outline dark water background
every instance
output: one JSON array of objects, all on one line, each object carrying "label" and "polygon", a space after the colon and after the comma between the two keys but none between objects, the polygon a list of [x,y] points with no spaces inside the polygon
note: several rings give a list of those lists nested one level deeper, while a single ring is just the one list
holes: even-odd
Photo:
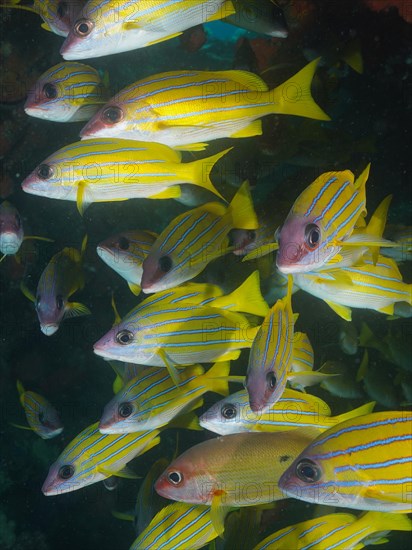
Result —
[{"label": "dark water background", "polygon": [[[138,228],[159,231],[186,207],[172,201],[136,201],[92,205],[81,219],[74,203],[46,199],[24,194],[19,187],[21,180],[48,155],[65,144],[77,141],[82,123],[58,124],[27,117],[23,110],[25,91],[44,70],[61,60],[58,52],[62,39],[40,29],[39,17],[18,11],[0,13],[2,66],[1,141],[4,177],[10,175],[16,188],[10,198],[22,215],[27,233],[52,237],[55,243],[28,245],[25,271],[9,258],[0,265],[0,413],[0,549],[127,549],[134,539],[133,524],[115,519],[110,511],[132,509],[140,481],[120,480],[117,491],[108,492],[101,483],[57,497],[44,497],[40,490],[50,465],[78,432],[99,418],[103,407],[112,395],[113,372],[92,350],[92,344],[112,326],[111,295],[113,290],[121,315],[138,303],[123,281],[99,260],[95,252],[96,243],[119,230]],[[411,225],[412,200],[411,181],[411,27],[393,10],[377,14],[363,8],[360,1],[313,2],[322,9],[316,23],[282,43],[274,63],[280,67],[271,73],[272,85],[282,82],[306,63],[302,50],[309,48],[322,52],[332,48],[332,36],[340,40],[356,34],[361,40],[365,71],[361,76],[336,61],[336,72],[329,67],[320,68],[313,89],[320,104],[332,117],[332,122],[311,124],[291,117],[266,117],[263,137],[236,141],[234,150],[214,175],[214,182],[229,199],[237,189],[226,182],[250,177],[257,211],[263,216],[282,218],[301,190],[323,171],[349,169],[358,174],[370,160],[373,165],[367,187],[368,209],[370,213],[385,195],[394,194],[388,222]],[[236,42],[239,37],[257,38],[249,33],[220,23],[207,25],[208,41],[198,52],[187,53],[178,38],[150,48],[85,62],[108,71],[114,90],[158,71],[184,69],[228,69],[251,62],[236,55]],[[65,246],[79,246],[86,231],[89,239],[86,261],[86,288],[75,297],[92,309],[93,316],[66,321],[51,339],[41,334],[32,304],[20,293],[19,286],[23,274],[29,287],[35,289],[39,275],[52,255]],[[317,367],[326,359],[343,359],[356,372],[361,356],[345,357],[336,345],[340,321],[325,303],[300,292],[294,298],[294,310],[300,313],[298,329],[307,331],[314,347]],[[18,377],[25,387],[45,395],[60,411],[65,427],[62,435],[50,441],[40,440],[35,434],[12,427],[9,422],[26,423],[14,385]],[[229,255],[209,268],[204,277],[233,289],[254,268]],[[278,505],[271,531],[312,516],[313,508],[300,502],[286,501]],[[157,457],[173,455],[177,432],[169,430],[162,435],[162,443],[132,463],[135,471],[143,476]],[[387,332],[387,321],[379,313],[356,310],[353,316],[357,327],[365,319],[378,335]],[[370,399],[344,400],[315,388],[337,415]],[[385,371],[399,406],[403,399],[394,383],[396,371],[372,351],[372,360]],[[410,549],[410,534],[393,533],[384,549]],[[403,319],[391,322],[392,331],[408,341],[412,334],[411,321]],[[180,432],[180,452],[209,435]],[[213,143],[208,150],[210,154],[234,143],[227,140]],[[232,371],[244,372],[248,354],[244,352]],[[406,281],[412,281],[409,267],[403,266]],[[309,149],[300,143],[302,132],[310,143]],[[294,66],[281,69],[283,63],[290,63]]]}]

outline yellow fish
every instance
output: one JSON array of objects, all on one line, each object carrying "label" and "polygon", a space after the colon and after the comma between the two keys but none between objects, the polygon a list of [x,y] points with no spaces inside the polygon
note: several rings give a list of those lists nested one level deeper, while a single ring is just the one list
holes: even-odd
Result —
[{"label": "yellow fish", "polygon": [[41,26],[46,30],[50,31],[58,35],[66,37],[69,33],[71,27],[86,0],[33,0],[32,5],[23,5],[20,0],[6,0],[0,3],[0,7],[7,8],[13,8],[28,11],[40,15],[44,22]]},{"label": "yellow fish", "polygon": [[258,221],[254,210],[248,182],[245,182],[237,192],[228,206],[216,202],[208,203],[180,215],[171,222],[162,232],[156,240],[143,263],[143,272],[141,282],[142,289],[146,293],[156,292],[172,288],[195,277],[206,267],[209,262],[230,252],[232,248],[229,233],[233,228],[257,229]]},{"label": "yellow fish", "polygon": [[344,550],[355,549],[359,550],[370,544],[378,544],[387,542],[386,536],[388,531],[396,530],[403,531],[412,531],[412,522],[406,515],[394,514],[382,512],[368,512],[361,516],[357,517],[352,514],[339,513],[326,515],[286,527],[268,536],[252,550],[303,550],[311,548],[318,550]]},{"label": "yellow fish", "polygon": [[361,265],[359,265],[315,273],[300,273],[294,275],[294,283],[303,290],[323,300],[339,315],[347,321],[351,320],[351,308],[362,308],[375,310],[393,316],[396,302],[405,302],[412,306],[412,284],[408,284],[402,281],[402,277],[396,264],[393,260],[380,255],[375,265],[371,252],[364,255]]},{"label": "yellow fish", "polygon": [[77,290],[81,290],[84,286],[83,259],[88,237],[85,237],[80,251],[74,248],[67,247],[53,256],[41,275],[38,283],[35,298],[25,286],[21,284],[23,293],[35,304],[36,311],[40,324],[41,331],[48,336],[52,335],[58,330],[63,319],[71,317],[90,314],[90,310],[81,303],[68,301]]},{"label": "yellow fish", "polygon": [[279,248],[276,261],[278,269],[283,273],[297,273],[317,270],[339,252],[343,241],[348,241],[356,225],[366,214],[366,198],[365,185],[368,178],[370,164],[355,182],[353,172],[347,170],[340,172],[328,172],[321,175],[298,196],[283,225],[277,233]]},{"label": "yellow fish", "polygon": [[217,297],[211,300],[209,296],[202,299],[190,296],[185,286],[177,292],[173,290],[157,293],[147,298],[125,316],[120,323],[115,326],[94,345],[95,353],[108,359],[130,362],[138,364],[165,367],[164,354],[176,365],[187,365],[196,363],[228,361],[239,357],[241,349],[250,347],[259,327],[249,321],[243,313],[249,313],[263,317],[268,312],[268,306],[261,295],[258,272],[254,272],[246,281],[231,294]]},{"label": "yellow fish", "polygon": [[44,439],[50,439],[60,434],[63,430],[63,426],[56,410],[44,397],[34,392],[25,390],[21,382],[17,380],[17,387],[19,394],[21,405],[23,406],[29,426],[39,436]]},{"label": "yellow fish", "polygon": [[63,200],[76,201],[79,212],[83,213],[91,202],[122,201],[134,198],[149,198],[156,199],[177,198],[181,196],[180,184],[188,183],[202,187],[223,198],[213,185],[209,177],[211,171],[216,162],[227,153],[227,150],[210,157],[187,163],[181,163],[181,154],[164,145],[153,143],[143,143],[129,140],[107,139],[98,139],[90,141],[77,142],[62,148],[43,161],[22,183],[23,190],[30,194]]},{"label": "yellow fish", "polygon": [[337,425],[323,433],[305,449],[283,475],[279,482],[279,487],[285,496],[295,497],[306,502],[365,510],[373,510],[385,512],[412,512],[412,458],[411,454],[412,438],[412,413],[405,411],[383,411],[353,418]]},{"label": "yellow fish", "polygon": [[196,550],[203,547],[209,542],[217,538],[218,534],[212,525],[211,510],[210,506],[194,505],[179,502],[175,502],[163,508],[157,513],[148,526],[133,543],[129,550],[160,550],[185,549]]},{"label": "yellow fish", "polygon": [[242,390],[228,396],[216,403],[199,418],[199,422],[202,427],[221,435],[243,432],[273,432],[288,431],[300,428],[314,428],[323,431],[349,418],[372,412],[375,403],[369,403],[358,408],[338,416],[331,416],[331,411],[328,405],[321,399],[310,394],[305,394],[289,389],[285,389],[280,399],[266,410],[255,413],[250,408],[247,391]]},{"label": "yellow fish", "polygon": [[123,2],[116,0],[89,0],[72,27],[70,32],[60,51],[64,59],[73,60],[104,56],[144,47],[179,36],[184,30],[200,24],[221,19],[234,13],[235,11],[231,0],[215,0],[211,2],[207,0],[138,0]]},{"label": "yellow fish", "polygon": [[42,488],[42,492],[47,496],[60,494],[77,490],[83,487],[103,480],[114,475],[122,477],[137,477],[127,471],[126,464],[134,458],[146,452],[160,442],[159,431],[155,430],[133,434],[125,434],[115,435],[101,434],[98,428],[98,422],[85,429],[69,443],[65,449],[51,467]]},{"label": "yellow fish", "polygon": [[26,114],[34,117],[57,122],[69,122],[87,120],[107,101],[108,95],[107,84],[96,69],[84,64],[73,62],[65,62],[52,67],[40,76],[34,85],[29,91],[24,107]]},{"label": "yellow fish", "polygon": [[91,119],[81,132],[82,138],[103,137],[121,137],[129,139],[160,142],[175,148],[192,150],[204,148],[204,143],[219,138],[240,138],[260,135],[262,131],[261,117],[271,114],[287,114],[323,120],[330,119],[313,100],[310,90],[311,82],[319,60],[315,60],[275,89],[270,90],[261,78],[252,73],[234,70],[217,72],[203,71],[180,71],[157,74],[137,82],[119,92]]}]

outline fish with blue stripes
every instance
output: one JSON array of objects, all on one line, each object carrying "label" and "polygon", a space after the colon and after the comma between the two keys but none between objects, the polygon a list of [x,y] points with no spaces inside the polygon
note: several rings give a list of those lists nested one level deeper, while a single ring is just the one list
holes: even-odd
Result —
[{"label": "fish with blue stripes", "polygon": [[69,301],[70,297],[77,291],[84,287],[83,259],[87,242],[87,237],[85,237],[80,250],[68,246],[53,256],[40,276],[35,296],[22,284],[22,292],[34,303],[41,330],[47,336],[53,335],[58,330],[63,319],[77,316],[90,314],[90,310],[84,304]]},{"label": "fish with blue stripes", "polygon": [[369,174],[369,164],[356,181],[352,172],[348,170],[340,172],[328,172],[321,175],[301,193],[294,203],[284,223],[277,233],[277,238],[279,245],[276,261],[278,269],[283,273],[297,273],[317,270],[330,260],[340,251],[343,243],[348,243],[356,225],[361,225],[366,212],[366,196],[365,187]]},{"label": "fish with blue stripes", "polygon": [[380,544],[388,542],[387,536],[390,531],[412,531],[412,522],[407,515],[379,512],[368,512],[358,517],[352,514],[338,513],[318,517],[289,526],[275,532],[267,537],[255,546],[253,550],[309,550],[310,548],[318,550],[359,550],[371,544]]},{"label": "fish with blue stripes", "polygon": [[64,59],[73,60],[104,56],[146,47],[179,36],[185,30],[194,26],[208,22],[221,19],[236,12],[230,0],[215,0],[211,2],[207,0],[132,0],[121,2],[114,0],[89,0],[74,23],[60,51]]},{"label": "fish with blue stripes", "polygon": [[396,303],[405,302],[412,306],[412,284],[403,282],[402,277],[397,265],[392,259],[379,255],[376,264],[371,253],[366,253],[359,265],[321,272],[294,274],[294,283],[301,289],[310,294],[323,300],[341,317],[347,321],[351,321],[351,308],[371,309],[389,315],[394,315]]},{"label": "fish with blue stripes", "polygon": [[26,114],[34,117],[57,122],[69,122],[89,120],[108,98],[107,77],[100,75],[99,71],[90,66],[74,62],[64,62],[52,67],[41,75],[29,91],[24,107]]},{"label": "fish with blue stripes", "polygon": [[63,426],[58,413],[54,407],[42,396],[35,392],[25,390],[22,383],[18,380],[17,383],[17,388],[19,395],[20,402],[23,408],[29,425],[28,429],[32,430],[43,439],[50,439],[60,434],[63,430]]},{"label": "fish with blue stripes", "polygon": [[210,506],[188,504],[181,502],[175,502],[161,509],[155,516],[147,527],[138,537],[133,543],[129,550],[184,550],[190,548],[190,550],[196,550],[203,547],[211,541],[217,538],[218,534],[213,526]]},{"label": "fish with blue stripes", "polygon": [[113,139],[98,139],[74,143],[64,147],[48,157],[23,181],[22,188],[27,193],[45,197],[63,200],[76,201],[80,214],[93,202],[123,201],[134,198],[147,198],[156,199],[179,198],[181,194],[180,184],[190,184],[202,187],[223,199],[210,180],[210,173],[216,162],[228,152],[228,149],[213,156],[194,161],[181,163],[181,154],[162,144]]},{"label": "fish with blue stripes", "polygon": [[383,411],[353,418],[335,426],[322,434],[305,449],[283,475],[279,481],[279,488],[287,496],[313,503],[364,510],[374,510],[384,512],[412,512],[412,413],[407,411]]},{"label": "fish with blue stripes", "polygon": [[268,312],[254,339],[250,352],[245,385],[249,395],[250,408],[254,412],[263,411],[278,401],[286,387],[287,379],[291,370],[294,344],[294,327],[295,319],[292,309],[291,299],[293,280],[289,277],[287,295],[276,303]]},{"label": "fish with blue stripes", "polygon": [[310,86],[318,63],[316,59],[278,87],[271,90],[259,76],[245,71],[180,71],[160,73],[139,81],[123,89],[98,111],[82,130],[80,136],[85,139],[96,137],[112,137],[159,142],[183,150],[202,150],[207,142],[220,138],[243,138],[262,134],[262,117],[271,114],[286,114],[324,120],[330,119],[314,101],[311,95]]},{"label": "fish with blue stripes", "polygon": [[43,495],[49,496],[61,494],[77,490],[88,485],[96,483],[114,475],[129,478],[137,477],[126,468],[127,463],[151,449],[160,442],[159,431],[155,430],[133,434],[125,434],[117,435],[101,434],[98,428],[98,422],[85,429],[70,442],[58,458],[51,466],[42,488]]},{"label": "fish with blue stripes", "polygon": [[178,372],[178,382],[177,386],[165,368],[151,367],[146,368],[121,389],[105,407],[99,425],[100,433],[133,433],[158,428],[167,424],[176,416],[202,406],[203,402],[202,396],[209,391],[225,395],[229,394],[228,377],[230,370],[230,362],[215,363],[206,373],[202,365],[194,365],[186,367],[182,372]]},{"label": "fish with blue stripes", "polygon": [[247,390],[241,390],[226,397],[213,405],[199,418],[199,422],[202,427],[221,435],[244,432],[280,432],[303,428],[315,428],[321,432],[349,418],[372,412],[374,406],[373,402],[334,417],[328,404],[318,397],[286,388],[279,400],[264,411],[254,412],[250,408]]},{"label": "fish with blue stripes", "polygon": [[172,288],[193,278],[205,269],[209,262],[226,254],[233,249],[229,234],[232,229],[239,228],[254,230],[258,228],[258,221],[254,210],[248,182],[244,182],[237,192],[228,206],[216,202],[208,203],[179,215],[164,229],[156,240],[143,263],[143,272],[141,282],[142,289],[146,293],[156,292]]},{"label": "fish with blue stripes", "polygon": [[197,363],[226,361],[238,358],[242,349],[250,347],[259,327],[247,318],[245,312],[262,317],[266,315],[268,307],[260,292],[258,271],[254,273],[231,294],[214,298],[207,297],[201,302],[194,296],[192,302],[190,296],[185,297],[187,291],[183,287],[183,297],[175,294],[175,289],[154,294],[147,298],[129,313],[94,345],[94,353],[105,358],[145,365],[165,367],[164,354],[176,365],[188,365]]},{"label": "fish with blue stripes", "polygon": [[96,249],[98,256],[113,270],[127,281],[130,289],[135,295],[139,295],[141,290],[141,282],[143,271],[143,263],[157,237],[155,233],[148,231],[135,230],[133,231],[126,231],[110,237],[99,243]]},{"label": "fish with blue stripes", "polygon": [[66,37],[69,33],[70,29],[86,0],[33,0],[32,4],[28,5],[24,4],[21,0],[3,0],[0,4],[0,8],[12,8],[26,11],[37,14],[43,19],[42,28],[60,36]]}]

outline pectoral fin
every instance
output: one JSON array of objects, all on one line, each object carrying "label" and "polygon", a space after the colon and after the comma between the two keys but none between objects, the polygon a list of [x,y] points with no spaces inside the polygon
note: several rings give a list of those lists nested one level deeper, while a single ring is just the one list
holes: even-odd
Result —
[{"label": "pectoral fin", "polygon": [[269,243],[261,246],[253,250],[245,256],[242,260],[242,262],[252,260],[266,255],[277,250],[278,250],[279,246],[278,243]]},{"label": "pectoral fin", "polygon": [[128,281],[128,285],[132,293],[137,296],[140,294],[141,290],[141,286],[137,284],[129,282]]},{"label": "pectoral fin", "polygon": [[223,538],[225,517],[231,509],[231,507],[224,505],[226,494],[224,490],[220,490],[215,492],[212,499],[211,508],[211,521],[214,528],[219,537]]},{"label": "pectoral fin", "polygon": [[335,312],[336,313],[345,320],[347,321],[351,321],[352,317],[351,316],[352,312],[350,308],[346,306],[338,304],[335,303],[328,300],[324,300],[327,305],[332,308]]},{"label": "pectoral fin", "polygon": [[128,479],[141,479],[141,477],[136,474],[126,466],[121,469],[122,470],[115,471],[111,471],[111,470],[100,467],[97,468],[98,472],[108,477],[115,476]]},{"label": "pectoral fin", "polygon": [[80,303],[74,302],[67,302],[66,306],[65,317],[65,318],[69,318],[78,316],[87,315],[91,314],[91,311],[84,305]]}]

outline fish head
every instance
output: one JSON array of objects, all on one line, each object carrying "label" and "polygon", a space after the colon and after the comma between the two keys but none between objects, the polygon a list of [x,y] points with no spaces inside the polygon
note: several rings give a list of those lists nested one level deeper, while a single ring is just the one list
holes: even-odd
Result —
[{"label": "fish head", "polygon": [[253,413],[262,413],[279,400],[284,390],[285,385],[279,381],[275,371],[271,369],[248,369],[245,385],[249,396],[249,400],[250,408]]},{"label": "fish head", "polygon": [[[62,57],[67,60],[77,60],[103,56],[113,52],[109,51],[114,48],[116,43],[121,37],[111,34],[106,24],[110,22],[104,16],[104,10],[98,7],[100,3],[95,0],[91,0],[82,10],[78,12],[75,20],[71,26],[64,42],[60,50]],[[112,15],[111,20],[118,19]]]},{"label": "fish head", "polygon": [[80,135],[82,139],[88,139],[97,137],[101,138],[108,137],[127,138],[129,139],[134,136],[128,135],[127,125],[128,126],[127,118],[129,109],[127,105],[122,102],[119,100],[113,99],[111,100],[95,113],[95,114],[81,130]]},{"label": "fish head", "polygon": [[[62,63],[51,68],[43,74],[29,91],[24,107],[26,114],[38,118],[60,122],[65,122],[69,121],[78,108],[71,99],[69,89],[66,89],[64,83],[69,75],[69,70],[78,71],[81,66],[80,64],[66,64]],[[70,65],[75,65],[75,67],[70,67]]]},{"label": "fish head", "polygon": [[66,312],[67,297],[60,293],[56,293],[56,288],[48,288],[44,285],[39,284],[36,295],[35,307],[40,324],[41,331],[46,335],[50,336],[57,332]]},{"label": "fish head", "polygon": [[75,0],[63,1],[59,1],[39,2],[40,6],[40,14],[42,18],[54,34],[65,37],[68,35],[69,31],[84,3],[82,0]]},{"label": "fish head", "polygon": [[139,334],[139,325],[137,321],[128,320],[116,325],[110,330],[99,340],[93,345],[94,353],[107,359],[129,362],[131,361],[136,362],[135,357],[139,350],[139,346],[141,342],[141,337]]},{"label": "fish head", "polygon": [[0,252],[5,255],[13,255],[17,253],[22,243],[24,235],[24,232],[21,218],[16,208],[12,204],[5,200],[0,206]]},{"label": "fish head", "polygon": [[132,396],[127,390],[122,390],[105,406],[99,425],[99,432],[106,434],[131,433],[137,431],[144,430],[144,427],[139,426],[138,421],[134,418],[137,412],[137,405]]},{"label": "fish head", "polygon": [[258,234],[256,230],[237,229],[233,229],[229,234],[229,238],[230,240],[229,244],[234,248],[233,253],[236,255],[245,255],[257,248],[258,244]]},{"label": "fish head", "polygon": [[329,462],[326,460],[319,461],[316,457],[317,453],[312,452],[312,445],[309,446],[289,467],[280,478],[279,483],[279,487],[285,496],[285,498],[290,497],[296,498],[307,502],[337,506],[346,506],[350,507],[358,497],[360,486],[345,487],[340,490],[338,482],[334,473],[333,460]]},{"label": "fish head", "polygon": [[50,468],[46,479],[43,484],[42,489],[43,494],[47,496],[52,496],[77,490],[81,488],[85,485],[84,481],[82,480],[81,469],[76,461],[68,459],[64,460],[61,456]]},{"label": "fish head", "polygon": [[59,416],[56,410],[48,403],[46,403],[45,406],[41,406],[37,412],[38,427],[40,434],[43,439],[50,439],[60,434],[63,430],[63,426]]},{"label": "fish head", "polygon": [[239,392],[221,400],[208,409],[199,419],[199,424],[204,428],[220,435],[227,435],[244,431],[248,431],[245,425],[245,421],[247,422],[248,416],[255,416],[250,414],[250,409],[247,397],[247,392]]},{"label": "fish head", "polygon": [[75,200],[77,187],[74,186],[75,180],[73,173],[73,167],[66,166],[67,170],[72,170],[72,177],[65,177],[63,172],[66,168],[51,156],[33,170],[30,175],[25,178],[22,183],[22,188],[26,193],[40,196],[65,200]]},{"label": "fish head", "polygon": [[165,498],[190,503],[205,504],[210,503],[213,495],[211,492],[213,485],[213,479],[202,466],[199,460],[192,461],[187,458],[185,453],[170,464],[168,468],[162,473],[155,483],[154,488],[159,495]]},{"label": "fish head", "polygon": [[108,238],[97,245],[97,253],[104,262],[115,271],[121,275],[127,280],[136,284],[140,284],[142,273],[142,264],[152,243],[155,239],[154,235],[141,231],[134,232],[125,232]]},{"label": "fish head", "polygon": [[316,270],[321,266],[337,251],[337,247],[326,246],[327,238],[322,224],[318,220],[315,224],[310,218],[290,213],[287,218],[283,226],[278,230],[277,237],[279,248],[277,253],[276,264],[280,272],[286,274],[307,272]]},{"label": "fish head", "polygon": [[188,280],[191,276],[187,276],[187,271],[179,266],[183,265],[177,261],[174,254],[169,254],[165,253],[157,247],[157,249],[152,250],[145,259],[142,266],[143,270],[141,284],[142,290],[146,293],[152,293],[172,288]]}]

